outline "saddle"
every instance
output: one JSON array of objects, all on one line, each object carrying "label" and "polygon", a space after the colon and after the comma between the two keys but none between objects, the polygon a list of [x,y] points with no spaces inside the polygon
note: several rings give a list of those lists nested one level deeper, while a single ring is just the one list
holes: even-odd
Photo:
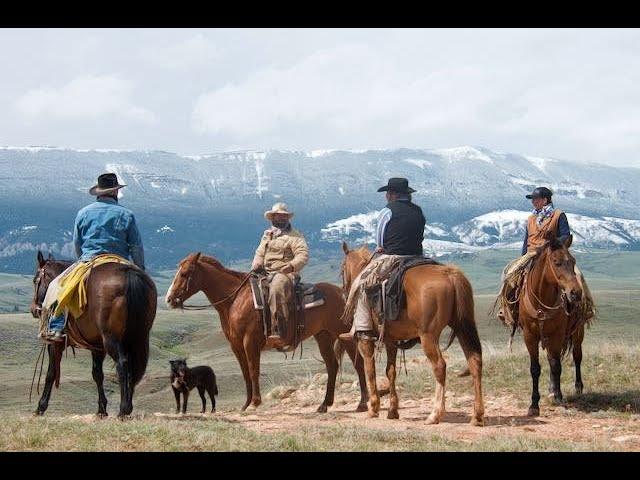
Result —
[{"label": "saddle", "polygon": [[[294,285],[293,308],[295,320],[293,325],[285,325],[283,338],[290,348],[285,349],[282,351],[289,351],[295,349],[301,339],[305,323],[304,311],[310,309],[323,305],[325,302],[324,294],[317,288],[315,284],[304,283],[300,282],[298,277]],[[263,323],[264,332],[265,336],[269,336],[271,329],[271,314],[268,301],[269,293],[269,276],[263,274],[253,273],[249,280],[255,310],[260,311]]]},{"label": "saddle", "polygon": [[405,305],[405,294],[403,286],[404,275],[410,269],[418,266],[427,265],[440,265],[442,264],[430,258],[421,256],[415,256],[411,257],[400,257],[386,270],[378,273],[379,282],[365,290],[368,303],[378,318],[380,322],[397,320],[400,311]]}]

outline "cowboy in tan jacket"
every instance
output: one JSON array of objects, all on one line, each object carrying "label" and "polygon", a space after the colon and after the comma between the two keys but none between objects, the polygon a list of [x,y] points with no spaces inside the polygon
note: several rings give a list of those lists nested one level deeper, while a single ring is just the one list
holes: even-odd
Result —
[{"label": "cowboy in tan jacket", "polygon": [[292,228],[290,221],[293,215],[284,203],[276,203],[272,208],[264,214],[265,218],[272,223],[271,227],[265,231],[255,254],[252,264],[252,270],[264,269],[270,277],[269,294],[269,306],[272,317],[272,331],[267,340],[270,346],[280,347],[284,346],[284,342],[280,335],[280,331],[290,325],[289,321],[294,315],[291,306],[293,298],[294,284],[302,269],[307,263],[309,258],[308,247],[303,235],[298,231]]}]

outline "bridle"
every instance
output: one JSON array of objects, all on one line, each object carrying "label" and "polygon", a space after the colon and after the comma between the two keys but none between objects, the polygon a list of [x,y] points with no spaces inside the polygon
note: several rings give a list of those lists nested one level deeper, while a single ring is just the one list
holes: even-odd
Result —
[{"label": "bridle", "polygon": [[186,271],[187,279],[185,287],[181,290],[180,295],[176,295],[175,297],[178,302],[181,309],[184,310],[203,310],[215,307],[235,297],[251,276],[253,274],[250,272],[245,276],[239,286],[229,295],[221,300],[204,305],[184,305],[183,301],[181,297],[189,290],[193,274],[194,274],[197,261],[191,263],[187,272]]},{"label": "bridle", "polygon": [[42,281],[48,277],[50,282],[54,277],[46,270],[47,262],[42,266],[43,267],[38,268],[37,275],[34,282],[35,287],[34,294],[34,299],[33,303],[35,306],[35,311],[40,315],[43,308],[42,303],[45,299],[40,300],[38,295]]}]

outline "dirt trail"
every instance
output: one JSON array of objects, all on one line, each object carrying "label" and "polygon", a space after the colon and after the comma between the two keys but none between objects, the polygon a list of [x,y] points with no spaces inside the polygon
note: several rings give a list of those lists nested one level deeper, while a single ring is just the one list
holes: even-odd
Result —
[{"label": "dirt trail", "polygon": [[[640,451],[640,415],[627,416],[616,414],[606,417],[594,416],[570,407],[546,405],[546,401],[541,401],[541,416],[536,418],[526,417],[526,409],[517,406],[517,399],[508,396],[498,397],[485,396],[485,426],[480,428],[469,425],[473,400],[471,396],[457,396],[452,392],[447,393],[448,410],[442,422],[436,425],[427,425],[426,420],[431,410],[432,398],[400,400],[400,420],[387,420],[388,397],[383,397],[380,418],[369,418],[367,412],[356,413],[357,395],[338,393],[334,406],[325,414],[316,413],[317,403],[311,403],[305,389],[299,390],[288,389],[278,393],[281,398],[242,413],[237,409],[217,412],[214,416],[243,426],[259,433],[292,433],[301,428],[324,428],[338,424],[342,426],[352,425],[388,432],[404,432],[436,435],[470,443],[486,437],[510,437],[525,436],[538,439],[563,440],[569,442],[608,442],[612,447],[627,450]],[[155,416],[176,417],[162,413],[156,413]]]}]

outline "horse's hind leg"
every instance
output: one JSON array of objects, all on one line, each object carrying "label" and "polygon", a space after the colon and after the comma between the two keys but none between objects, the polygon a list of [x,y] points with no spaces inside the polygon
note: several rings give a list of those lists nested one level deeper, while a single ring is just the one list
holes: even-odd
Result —
[{"label": "horse's hind leg", "polygon": [[582,343],[584,336],[584,327],[580,327],[576,332],[573,339],[573,349],[572,353],[575,367],[575,394],[580,396],[583,392],[583,384],[581,376],[582,348]]},{"label": "horse's hind leg", "polygon": [[259,382],[260,370],[260,363],[261,345],[258,343],[253,335],[246,335],[244,341],[244,346],[251,383],[252,390],[251,391],[251,405],[254,407],[258,407],[261,403],[261,398]]},{"label": "horse's hind leg", "polygon": [[132,401],[132,378],[130,364],[127,354],[121,341],[114,338],[109,338],[104,342],[108,353],[114,360],[116,364],[116,369],[119,381],[121,394],[120,407],[118,418],[122,419],[131,413],[133,408]]},{"label": "horse's hind leg", "polygon": [[245,383],[246,391],[246,399],[245,403],[241,409],[242,411],[246,410],[251,402],[252,396],[252,384],[251,377],[249,371],[247,358],[242,344],[237,345],[232,341],[230,340],[231,347],[237,359],[241,369]]},{"label": "horse's hind leg", "polygon": [[387,419],[398,419],[399,415],[398,411],[399,403],[395,382],[396,384],[396,366],[397,348],[395,344],[389,343],[386,344],[387,360],[386,374],[389,382],[390,396],[389,402],[390,401]]},{"label": "horse's hind leg", "polygon": [[205,413],[206,411],[206,399],[204,393],[205,395],[205,388],[202,386],[197,386],[198,392],[201,398],[202,404],[202,409],[200,413]]},{"label": "horse's hind leg", "polygon": [[358,376],[361,398],[355,412],[363,412],[368,410],[367,403],[369,398],[364,369],[364,362],[362,357],[359,353],[356,344],[353,342],[345,342],[345,349],[350,358]]},{"label": "horse's hind leg", "polygon": [[49,356],[48,364],[48,368],[46,376],[45,383],[42,395],[38,403],[37,410],[33,413],[36,415],[43,415],[46,410],[47,410],[53,385],[55,378],[55,370],[56,356],[55,345],[51,344],[47,345],[48,358]]},{"label": "horse's hind leg", "polygon": [[370,417],[379,417],[380,400],[377,390],[374,353],[375,347],[373,340],[363,339],[359,338],[357,341],[359,351],[363,359],[366,381],[369,394],[368,411]]},{"label": "horse's hind leg", "polygon": [[105,352],[100,352],[92,351],[92,376],[97,385],[99,398],[98,401],[98,408],[97,417],[105,417],[108,415],[106,410],[107,404],[107,399],[104,390],[103,384],[104,380],[103,363],[105,356]]},{"label": "horse's hind leg", "polygon": [[436,382],[436,387],[434,395],[434,403],[433,410],[427,420],[427,424],[436,424],[440,422],[445,412],[445,393],[446,371],[446,363],[443,357],[437,341],[431,334],[421,334],[421,344],[426,355],[430,361]]},{"label": "horse's hind leg", "polygon": [[318,407],[317,412],[322,413],[327,412],[327,407],[333,405],[334,399],[336,378],[338,367],[338,363],[333,350],[333,342],[335,339],[326,331],[321,331],[314,336],[318,344],[320,352],[325,363],[328,375],[326,389],[325,397],[321,405]]}]

